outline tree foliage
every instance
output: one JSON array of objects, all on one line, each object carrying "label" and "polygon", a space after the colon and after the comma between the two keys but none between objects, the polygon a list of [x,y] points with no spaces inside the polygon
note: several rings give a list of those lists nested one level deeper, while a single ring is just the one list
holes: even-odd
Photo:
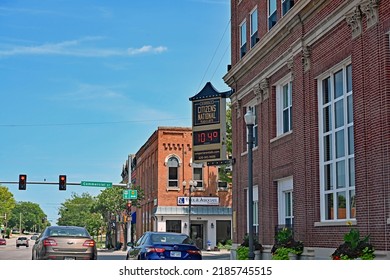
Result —
[{"label": "tree foliage", "polygon": [[101,215],[95,211],[97,200],[96,198],[87,193],[83,193],[80,195],[73,193],[70,199],[68,199],[63,203],[62,203],[58,213],[60,217],[58,220],[58,225],[79,226],[84,227],[92,234],[96,234],[103,224],[103,219]]},{"label": "tree foliage", "polygon": [[45,227],[46,223],[44,220],[46,216],[45,214],[38,204],[31,202],[19,202],[14,206],[16,207],[12,210],[12,214],[8,222],[8,227],[13,228],[21,228],[22,232],[25,231],[40,231]]},{"label": "tree foliage", "polygon": [[14,198],[12,193],[8,190],[8,188],[4,186],[0,186],[0,223],[5,223],[6,220],[4,216],[10,217],[12,212],[12,211],[16,205],[16,202]]},{"label": "tree foliage", "polygon": [[[228,158],[231,158],[232,154],[232,121],[231,102],[228,102],[226,112],[226,149]],[[228,165],[221,165],[219,168],[219,178],[220,180],[228,183],[232,183],[232,171],[231,164],[226,164]]]}]

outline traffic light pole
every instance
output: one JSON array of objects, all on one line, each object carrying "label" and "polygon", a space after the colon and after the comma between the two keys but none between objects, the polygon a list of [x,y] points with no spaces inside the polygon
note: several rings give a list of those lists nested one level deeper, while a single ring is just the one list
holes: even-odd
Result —
[{"label": "traffic light pole", "polygon": [[[59,182],[49,182],[45,181],[41,182],[37,181],[33,181],[31,182],[26,182],[26,184],[44,185],[57,185],[58,187]],[[0,181],[0,184],[19,184],[19,182],[17,181]],[[120,187],[127,186],[127,184],[117,183],[119,184],[112,184],[113,187]],[[81,185],[81,183],[79,182],[67,182],[66,185]]]}]

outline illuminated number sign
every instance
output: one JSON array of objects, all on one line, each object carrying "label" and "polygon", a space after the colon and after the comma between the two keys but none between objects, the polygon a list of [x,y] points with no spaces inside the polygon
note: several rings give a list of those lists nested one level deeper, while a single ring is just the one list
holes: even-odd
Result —
[{"label": "illuminated number sign", "polygon": [[220,143],[220,129],[214,129],[212,130],[194,131],[193,134],[193,138],[194,142],[193,145],[195,146],[207,144],[211,144]]}]

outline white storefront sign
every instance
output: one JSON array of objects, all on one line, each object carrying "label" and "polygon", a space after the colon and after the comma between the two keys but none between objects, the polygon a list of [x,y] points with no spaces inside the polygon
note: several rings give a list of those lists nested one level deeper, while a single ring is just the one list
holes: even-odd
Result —
[{"label": "white storefront sign", "polygon": [[[219,205],[219,197],[191,197],[191,205],[197,205],[212,206]],[[185,205],[189,205],[189,197],[178,197],[177,200],[177,205],[181,206]]]}]

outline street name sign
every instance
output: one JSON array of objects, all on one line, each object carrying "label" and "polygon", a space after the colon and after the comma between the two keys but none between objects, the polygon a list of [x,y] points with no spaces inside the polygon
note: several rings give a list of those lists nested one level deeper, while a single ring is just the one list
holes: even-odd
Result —
[{"label": "street name sign", "polygon": [[112,183],[110,182],[102,182],[86,181],[81,181],[80,185],[82,186],[91,187],[101,187],[110,188],[112,187]]}]

